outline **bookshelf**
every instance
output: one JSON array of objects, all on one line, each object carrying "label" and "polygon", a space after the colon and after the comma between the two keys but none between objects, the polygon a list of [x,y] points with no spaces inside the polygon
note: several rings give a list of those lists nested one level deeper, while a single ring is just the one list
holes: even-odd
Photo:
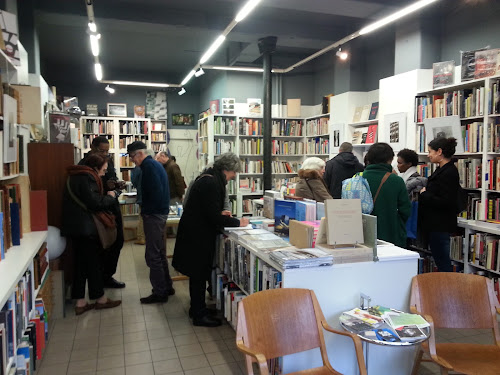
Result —
[{"label": "bookshelf", "polygon": [[168,139],[167,128],[167,120],[151,120],[151,139],[150,137],[151,148],[156,152],[163,151],[167,152],[167,143]]},{"label": "bookshelf", "polygon": [[[113,161],[118,178],[126,181],[130,181],[130,172],[135,166],[129,159],[126,149],[127,145],[135,141],[143,141],[149,148],[166,146],[166,143],[159,142],[151,143],[152,133],[157,140],[163,137],[166,141],[166,123],[157,126],[163,130],[152,132],[152,121],[148,118],[124,118],[110,117],[82,116],[80,120],[82,139],[81,149],[83,154],[89,152],[91,143],[94,138],[98,136],[105,136],[109,141],[110,145],[109,154]],[[154,123],[162,123],[162,121],[155,120]]]}]

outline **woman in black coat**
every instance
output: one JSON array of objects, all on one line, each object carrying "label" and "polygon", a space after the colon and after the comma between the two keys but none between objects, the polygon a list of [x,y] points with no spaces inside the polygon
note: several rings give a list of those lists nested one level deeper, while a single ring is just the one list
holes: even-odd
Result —
[{"label": "woman in black coat", "polygon": [[205,304],[206,282],[210,276],[215,253],[216,237],[224,227],[235,227],[248,225],[248,219],[243,218],[239,220],[230,216],[230,212],[223,209],[227,181],[234,179],[240,167],[239,157],[229,152],[219,157],[215,162],[213,168],[208,169],[196,179],[190,188],[178,229],[172,264],[175,269],[185,275],[189,276],[189,283],[191,303],[190,315],[193,319],[193,324],[197,326],[207,326],[211,327],[220,325],[221,321],[209,315]]},{"label": "woman in black coat", "polygon": [[[114,301],[107,298],[104,294],[100,255],[103,250],[98,236],[97,229],[92,217],[92,212],[106,211],[111,209],[115,203],[115,191],[109,191],[105,195],[101,178],[105,174],[107,167],[107,161],[105,157],[99,154],[92,154],[86,158],[85,165],[75,165],[68,168],[68,183],[65,188],[63,200],[63,223],[62,234],[71,238],[71,242],[75,253],[75,267],[72,291],[72,298],[77,300],[74,314],[79,315],[93,308],[98,309],[111,308],[120,305],[121,301]],[[96,300],[96,304],[88,304],[85,298],[85,287],[88,280],[89,299]]]},{"label": "woman in black coat", "polygon": [[450,257],[450,234],[456,230],[457,216],[457,204],[459,188],[459,174],[457,169],[451,159],[454,154],[457,143],[455,138],[436,138],[429,143],[429,152],[428,157],[431,162],[439,164],[439,166],[428,179],[427,186],[420,191],[419,202],[419,222],[423,233],[428,242],[433,257],[439,272],[452,272],[452,267]]}]

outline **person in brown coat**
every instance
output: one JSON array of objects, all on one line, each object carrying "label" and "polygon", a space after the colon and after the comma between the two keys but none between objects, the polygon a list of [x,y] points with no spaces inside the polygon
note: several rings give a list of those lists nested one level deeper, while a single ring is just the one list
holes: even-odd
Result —
[{"label": "person in brown coat", "polygon": [[170,205],[178,203],[182,205],[182,198],[184,194],[186,186],[185,182],[180,169],[174,160],[164,151],[159,151],[156,156],[155,159],[163,165],[167,173],[169,182],[170,192]]},{"label": "person in brown coat", "polygon": [[300,180],[298,183],[297,182],[295,196],[314,200],[318,202],[323,202],[327,199],[333,199],[329,192],[323,179],[323,175],[325,171],[325,162],[319,158],[315,157],[311,157],[306,159],[298,173]]}]

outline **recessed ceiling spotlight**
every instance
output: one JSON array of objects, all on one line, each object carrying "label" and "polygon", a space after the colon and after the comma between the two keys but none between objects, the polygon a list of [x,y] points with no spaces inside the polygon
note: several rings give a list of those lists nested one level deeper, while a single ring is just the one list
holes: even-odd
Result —
[{"label": "recessed ceiling spotlight", "polygon": [[340,47],[339,49],[336,53],[336,56],[340,58],[342,60],[346,60],[348,57],[348,53],[346,51],[342,51]]}]

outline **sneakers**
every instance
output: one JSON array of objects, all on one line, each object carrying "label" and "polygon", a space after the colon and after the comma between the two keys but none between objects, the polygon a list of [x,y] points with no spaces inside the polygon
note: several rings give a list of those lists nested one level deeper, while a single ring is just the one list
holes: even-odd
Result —
[{"label": "sneakers", "polygon": [[151,296],[140,298],[140,302],[143,304],[163,303],[167,302],[168,300],[168,295],[166,296],[161,296],[154,294],[149,295]]},{"label": "sneakers", "polygon": [[119,306],[121,304],[121,300],[112,300],[108,298],[106,303],[95,303],[95,308],[96,310],[112,308]]},{"label": "sneakers", "polygon": [[87,311],[91,310],[95,308],[95,304],[88,304],[88,303],[85,305],[80,307],[76,306],[75,307],[75,315],[80,315],[86,312]]}]

